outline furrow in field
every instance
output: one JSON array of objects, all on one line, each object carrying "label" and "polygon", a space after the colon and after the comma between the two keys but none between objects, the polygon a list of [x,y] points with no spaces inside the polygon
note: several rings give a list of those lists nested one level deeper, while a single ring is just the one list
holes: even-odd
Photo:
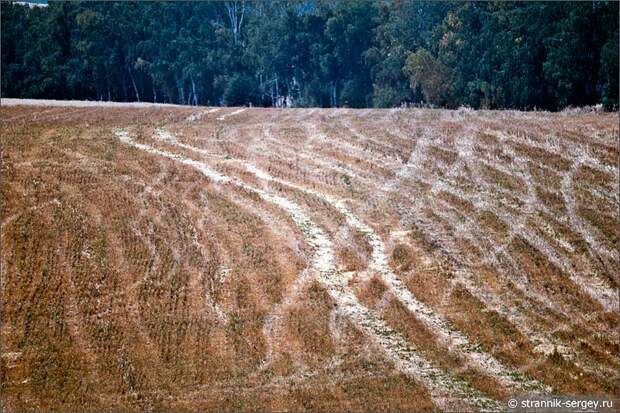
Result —
[{"label": "furrow in field", "polygon": [[[526,337],[533,341],[534,345],[543,348],[554,348],[557,339],[549,334],[543,333],[532,329],[530,320],[517,308],[507,306],[505,299],[497,296],[488,291],[476,281],[472,274],[467,271],[457,271],[456,281],[461,282],[467,289],[471,293],[490,308],[503,316],[510,322]],[[478,202],[484,202],[480,196],[467,196],[441,179],[421,179],[425,171],[421,170],[422,174],[417,174],[416,178],[431,186],[432,190],[436,191],[440,187],[460,199]],[[491,255],[491,264],[504,275],[504,266],[497,261],[498,254],[504,255],[502,259],[516,269],[516,264],[508,253],[496,245],[488,245],[484,244],[480,249],[487,258]],[[510,277],[510,281],[527,297],[541,304],[552,302],[532,292],[528,285],[527,279],[523,277]],[[426,135],[423,134],[412,153],[409,162],[416,166],[425,159]],[[469,141],[465,140],[459,140],[460,159],[468,159],[473,153],[468,147]],[[408,207],[402,208],[405,219],[400,226],[408,226],[407,221],[411,221],[416,212],[421,213],[419,202],[418,207],[413,210]],[[478,226],[471,222],[467,222],[465,231],[471,238],[472,234],[468,231],[476,231]],[[534,193],[529,181],[529,176],[523,175],[528,187],[528,198],[533,198]],[[407,175],[403,167],[397,175],[396,182]],[[442,208],[432,208],[435,213],[445,218]],[[456,228],[463,223],[458,219],[450,221]],[[425,233],[430,234],[436,233],[437,229],[427,229]],[[445,242],[452,240],[442,238],[441,243],[446,248]],[[456,255],[457,247],[450,249],[452,255]],[[475,238],[479,241],[485,239],[483,235]],[[393,182],[391,186],[399,187],[399,183]],[[576,349],[570,349],[575,351],[577,356],[581,354]],[[582,366],[587,371],[591,371],[587,366]],[[453,176],[450,171],[445,176]],[[511,225],[513,221],[507,221],[507,225]],[[420,226],[419,219],[415,225]],[[522,162],[516,161],[522,166]]]},{"label": "furrow in field", "polygon": [[593,255],[601,254],[611,258],[617,258],[617,251],[613,252],[607,249],[600,241],[602,237],[598,230],[589,224],[578,215],[577,211],[577,205],[572,192],[572,187],[573,175],[581,166],[586,164],[591,165],[593,164],[586,156],[582,155],[576,159],[568,172],[563,175],[561,183],[561,190],[565,203],[570,221],[574,229],[581,235],[588,245]]},{"label": "furrow in field", "polygon": [[348,223],[364,234],[373,249],[372,258],[372,268],[380,274],[392,293],[418,318],[447,341],[449,346],[454,348],[469,358],[483,369],[499,379],[504,384],[513,389],[518,389],[522,391],[529,391],[546,392],[550,390],[536,381],[525,378],[515,371],[504,366],[496,359],[487,353],[478,350],[476,346],[470,342],[466,336],[454,329],[443,319],[424,304],[416,299],[398,277],[393,272],[389,266],[384,244],[376,233],[368,226],[362,222],[345,207],[341,200],[336,205],[337,209],[346,216]]},{"label": "furrow in field", "polygon": [[56,206],[61,206],[61,202],[56,198],[50,199],[52,200],[42,202],[36,205],[31,206],[16,212],[13,214],[3,219],[3,221],[0,226],[0,235],[2,235],[8,226],[15,220],[27,213],[30,213],[46,207],[51,204],[58,205]]},{"label": "furrow in field", "polygon": [[576,272],[569,264],[570,259],[562,254],[533,231],[528,228],[522,216],[514,216],[507,212],[499,205],[489,197],[482,198],[480,194],[468,195],[463,191],[448,184],[444,181],[442,184],[442,189],[459,198],[472,202],[479,211],[486,211],[493,214],[505,225],[511,229],[512,234],[516,235],[521,237],[542,254],[553,264],[563,271],[571,280],[605,308],[610,310],[618,306],[617,290],[616,292],[597,277],[593,276],[585,276]]},{"label": "furrow in field", "polygon": [[379,140],[362,133],[353,126],[350,119],[345,119],[341,121],[349,136],[353,136],[361,141],[374,146],[378,148],[382,148],[386,150],[391,153],[398,151],[398,148],[388,142]]},{"label": "furrow in field", "polygon": [[[532,202],[526,202],[526,213],[515,216],[508,213],[496,203],[493,197],[481,198],[478,192],[475,197],[469,197],[460,190],[447,185],[454,192],[458,192],[458,196],[475,203],[477,210],[486,210],[494,214],[516,234],[524,239],[540,252],[551,262],[567,274],[571,280],[607,309],[617,308],[618,304],[617,292],[605,285],[602,281],[591,276],[587,278],[577,272],[568,264],[569,260],[533,231],[529,230],[526,225],[527,212],[533,210]],[[476,158],[472,157],[472,152],[468,148],[472,144],[464,144],[459,150],[461,158],[472,172],[473,181],[480,187],[485,186],[480,173]],[[530,188],[527,192],[535,197],[535,190]],[[568,184],[564,183],[565,191]],[[526,182],[529,177],[525,176]]]},{"label": "furrow in field", "polygon": [[282,327],[282,321],[286,312],[290,307],[298,299],[303,288],[307,283],[311,277],[312,273],[310,268],[305,268],[295,280],[292,286],[288,288],[283,298],[266,317],[263,326],[263,334],[267,341],[267,350],[265,359],[259,368],[259,371],[265,370],[273,363],[275,348],[279,343],[278,339],[280,331]]},{"label": "furrow in field", "polygon": [[[573,163],[568,171],[556,171],[561,178],[560,194],[564,199],[568,212],[568,217],[570,224],[583,238],[590,248],[590,253],[595,259],[597,254],[603,255],[617,261],[617,254],[606,247],[599,241],[602,237],[598,229],[588,224],[577,215],[575,199],[572,193],[573,174],[582,166],[587,166],[597,171],[613,177],[617,176],[618,170],[610,166],[601,164],[597,159],[589,154],[587,148],[570,148],[566,150],[574,156],[570,159],[565,157],[562,151],[554,145],[548,143],[542,144],[535,144],[530,141],[526,143],[560,157],[565,161]],[[589,189],[592,194],[610,200],[617,205],[619,196],[617,191],[610,191],[590,185]],[[503,145],[504,150],[511,156],[520,163],[521,170],[525,170],[523,158],[518,158],[516,152],[508,145]],[[515,140],[510,136],[497,131],[494,135],[498,137],[502,143]],[[542,202],[529,202],[534,209],[542,207]],[[531,179],[527,179],[526,183],[531,186]],[[535,162],[540,167],[544,167],[542,163]]]},{"label": "furrow in field", "polygon": [[[305,127],[309,136],[306,147],[317,140],[324,145],[328,145],[336,148],[345,155],[350,156],[363,161],[370,162],[389,170],[389,166],[402,165],[400,161],[391,157],[380,154],[375,154],[374,158],[369,150],[369,149],[362,148],[352,143],[337,136],[328,135],[315,123],[306,123]],[[380,164],[379,160],[375,156],[380,156]]]},{"label": "furrow in field", "polygon": [[[545,345],[549,344],[549,339],[536,333],[527,328],[528,323],[521,313],[514,308],[507,308],[505,303],[500,303],[500,298],[480,288],[482,287],[472,282],[472,276],[460,279],[466,287],[476,296],[496,309],[500,314],[508,316],[509,320],[517,325],[522,329],[526,330],[524,336],[535,339],[535,345]],[[411,156],[410,161],[417,165],[422,159],[422,153],[425,147],[423,139],[417,143],[416,149]],[[523,293],[538,302],[544,303],[548,301],[531,292],[527,285],[526,279],[519,284]],[[522,175],[527,185],[528,195],[528,201],[535,196],[533,188],[530,184],[528,175]],[[472,158],[474,151],[461,147],[461,156]],[[508,260],[514,267],[516,264],[510,255],[504,252],[504,261]],[[500,166],[501,172],[508,173],[512,173],[507,168]],[[437,184],[443,184],[442,180],[433,182],[433,190]],[[502,251],[495,251],[496,247],[494,250],[494,258],[497,253],[502,253]],[[493,163],[489,162],[490,167],[497,166]],[[496,267],[502,269],[502,266],[496,263]],[[394,182],[398,181],[400,177],[392,181]],[[455,162],[453,168],[458,167]],[[463,140],[458,142],[462,144]],[[450,176],[451,172],[446,174]],[[513,279],[513,282],[518,281]],[[466,145],[471,142],[467,142]]]},{"label": "furrow in field", "polygon": [[[440,207],[433,209],[434,213],[446,221],[458,233],[475,243],[481,242],[481,251],[487,260],[496,270],[502,281],[511,285],[530,301],[525,308],[536,312],[543,310],[547,313],[561,315],[565,322],[573,328],[582,328],[575,325],[576,320],[558,305],[547,297],[535,291],[528,285],[528,281],[522,270],[509,254],[505,251],[500,249],[491,242],[483,242],[484,237],[475,222],[460,213],[445,201],[440,201]],[[463,284],[472,294],[489,308],[506,318],[521,334],[532,342],[535,352],[539,349],[559,349],[560,353],[575,359],[575,363],[585,371],[598,375],[603,374],[616,374],[588,357],[575,348],[562,345],[563,340],[539,328],[535,328],[535,324],[525,315],[520,307],[509,307],[511,296],[498,296],[483,289],[479,283],[471,273],[462,266],[458,266],[455,272],[454,280]],[[450,238],[441,237],[434,240],[446,250],[450,259],[458,254],[458,249]],[[430,234],[440,232],[436,227],[425,231]],[[445,211],[452,211],[458,217],[454,218]],[[585,330],[594,334],[597,328]],[[527,305],[522,300],[520,306]],[[457,230],[462,224],[463,230]],[[584,365],[580,360],[587,360]],[[417,221],[416,226],[422,225]],[[500,255],[502,262],[499,261]]]},{"label": "furrow in field", "polygon": [[246,108],[239,108],[241,109],[237,109],[231,112],[226,113],[219,116],[217,118],[218,121],[223,121],[231,117],[239,114],[242,113],[248,109]]},{"label": "furrow in field", "polygon": [[[462,402],[478,408],[495,410],[500,408],[499,403],[486,397],[470,387],[466,382],[456,379],[432,365],[414,350],[401,335],[394,331],[379,317],[370,310],[360,304],[352,291],[346,285],[345,278],[335,268],[332,243],[324,231],[308,218],[299,206],[288,199],[249,185],[237,179],[222,174],[210,168],[204,163],[193,160],[177,154],[157,149],[149,145],[137,143],[123,129],[115,129],[115,135],[124,143],[153,154],[172,159],[197,169],[216,183],[225,184],[232,184],[255,193],[268,202],[272,203],[285,210],[305,235],[307,241],[315,250],[312,266],[317,273],[319,279],[327,288],[330,295],[338,304],[341,311],[347,316],[377,345],[382,349],[398,370],[413,377],[422,379],[428,387],[432,397],[439,408],[444,409],[462,408]],[[260,176],[263,171],[257,171]]]},{"label": "furrow in field", "polygon": [[379,236],[348,209],[343,201],[322,193],[270,175],[247,161],[238,160],[249,171],[262,180],[269,182],[273,181],[319,198],[332,206],[345,217],[349,225],[362,233],[372,248],[371,269],[379,274],[395,297],[405,305],[407,309],[444,340],[447,346],[454,349],[468,358],[476,365],[496,377],[507,387],[524,391],[535,391],[544,392],[548,390],[538,382],[521,377],[517,372],[507,368],[492,356],[479,350],[461,333],[455,330],[443,319],[427,306],[416,299],[391,269],[388,264],[388,259],[385,252],[385,247]]},{"label": "furrow in field", "polygon": [[583,157],[592,168],[600,172],[609,174],[614,177],[618,172],[614,167],[600,163],[597,159],[587,154],[588,150],[586,146],[581,146],[576,142],[556,141],[549,140],[543,141],[535,140],[529,137],[525,137],[521,139],[500,131],[491,131],[495,135],[504,139],[502,141],[525,145],[546,152],[557,157],[563,161],[567,162],[571,162],[576,158]]},{"label": "furrow in field", "polygon": [[214,113],[220,110],[219,106],[218,108],[212,108],[198,112],[194,113],[186,118],[186,121],[190,122],[194,122],[198,121],[202,119],[206,116],[210,114]]},{"label": "furrow in field", "polygon": [[[532,338],[539,343],[546,343],[548,340],[529,328],[530,323],[516,308],[508,307],[504,299],[492,293],[477,282],[471,273],[461,268],[457,272],[457,281],[462,283],[469,292],[493,310],[506,317],[517,328],[523,331],[526,337]],[[428,145],[429,130],[421,135],[407,164],[400,169],[396,178],[387,185],[385,189],[389,191],[394,191],[401,186],[400,181],[407,177],[424,183],[430,186],[430,192],[445,190],[454,195],[452,188],[445,188],[446,182],[438,178],[432,179],[423,177],[425,171],[419,169],[418,165],[424,162],[427,156],[426,149]],[[419,215],[423,214],[422,208],[427,200],[419,197],[411,206],[402,206],[401,227],[408,227],[414,225],[425,229],[427,236],[438,233],[436,228],[429,228],[427,224],[416,218],[416,214]],[[469,234],[473,240],[475,245],[485,244],[479,247],[485,259],[490,261],[494,267],[503,272],[503,266],[497,261],[497,255],[503,252],[491,242],[486,242],[486,238],[482,236],[478,237]],[[456,176],[463,157],[471,156],[474,152],[467,140],[458,140],[459,158],[444,176]],[[443,237],[439,239],[432,238],[450,252],[451,259],[458,255],[458,249],[449,238]],[[527,280],[523,277],[511,278],[511,282],[516,284],[527,296],[533,294],[527,286]],[[471,222],[464,223],[460,220],[449,220],[457,230],[461,226],[466,225],[465,233],[469,230],[477,231],[479,226]],[[513,270],[516,264],[508,253],[502,258],[512,264]],[[445,213],[439,208],[433,208],[434,213],[445,218]],[[413,176],[410,171],[412,167],[421,172]],[[531,298],[540,300],[540,296]],[[459,198],[466,200],[470,198]]]},{"label": "furrow in field", "polygon": [[322,170],[327,169],[331,169],[350,176],[366,184],[370,185],[373,181],[361,174],[373,176],[369,171],[363,171],[359,168],[354,168],[349,165],[314,154],[309,155],[293,146],[275,138],[269,126],[263,126],[262,133],[265,139],[261,140],[261,149],[277,149],[276,153],[285,154],[293,158],[300,158],[312,164],[318,165]]},{"label": "furrow in field", "polygon": [[[492,162],[486,163],[491,167],[511,176],[521,176],[527,188],[527,197],[521,200],[525,206],[525,214],[519,217],[519,227],[525,228],[525,219],[529,217],[535,217],[535,220],[540,228],[551,234],[552,238],[557,240],[558,244],[571,253],[573,247],[556,234],[549,226],[544,223],[536,213],[544,203],[539,200],[533,182],[533,177],[528,171],[525,159],[518,156],[516,152],[507,142],[509,138],[505,133],[496,133],[503,150],[514,160],[517,168],[513,171],[498,162]],[[591,234],[596,233],[596,230],[581,220],[575,222],[576,215],[569,202],[565,202],[569,211],[569,217],[578,225],[582,225],[580,232],[590,247],[590,255],[596,259],[593,249],[605,255],[616,259],[615,254],[611,254],[602,247]],[[571,200],[570,179],[578,165],[567,173],[563,173],[562,186],[562,193],[567,201]],[[553,247],[547,243],[540,237],[534,234],[535,248],[543,247],[546,257],[555,257],[557,253],[548,251]],[[569,257],[558,250],[559,260],[553,260],[556,264],[570,261]],[[584,156],[577,159],[582,159],[590,165],[597,164],[596,159]],[[599,281],[594,281],[595,289],[600,290],[603,284]],[[569,274],[574,270],[565,264],[562,269]],[[543,150],[551,150],[547,145],[543,145]],[[594,291],[594,294],[601,294],[601,291]],[[479,157],[475,158],[479,161],[483,160]],[[579,277],[579,274],[575,273],[575,277]],[[551,152],[557,155],[559,152]],[[591,281],[585,285],[593,283]]]}]

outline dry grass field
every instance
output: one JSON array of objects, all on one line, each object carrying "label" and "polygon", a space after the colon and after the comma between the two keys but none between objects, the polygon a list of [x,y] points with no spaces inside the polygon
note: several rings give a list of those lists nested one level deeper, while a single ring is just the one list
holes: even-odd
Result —
[{"label": "dry grass field", "polygon": [[619,389],[618,282],[618,115],[580,112],[536,113],[501,111],[204,108],[147,106],[71,107],[6,106],[3,99],[1,134],[2,273],[1,402],[4,411],[47,410],[362,411],[503,410],[510,395],[532,393],[617,395]]}]

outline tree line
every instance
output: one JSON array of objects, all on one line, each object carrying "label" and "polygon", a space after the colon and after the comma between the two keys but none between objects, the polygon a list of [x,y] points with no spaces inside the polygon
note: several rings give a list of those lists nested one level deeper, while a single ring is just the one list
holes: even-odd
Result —
[{"label": "tree line", "polygon": [[618,2],[436,2],[393,0],[341,0],[237,1],[207,2],[50,2],[48,7],[32,7],[6,2],[1,2],[2,97],[164,102],[194,105],[314,106],[325,107],[393,107],[405,104],[423,104],[441,107],[503,108],[556,110],[569,106],[602,104],[611,111],[618,108]]}]

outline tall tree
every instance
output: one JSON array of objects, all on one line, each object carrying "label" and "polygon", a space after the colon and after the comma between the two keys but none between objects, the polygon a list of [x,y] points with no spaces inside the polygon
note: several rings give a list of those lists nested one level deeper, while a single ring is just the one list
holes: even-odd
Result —
[{"label": "tall tree", "polygon": [[463,105],[492,108],[547,109],[602,103],[610,110],[618,107],[618,2],[431,2],[412,0],[357,0],[328,2],[323,0],[285,0],[274,2],[225,1],[219,2],[50,2],[48,7],[37,8],[2,2],[2,96],[172,102],[183,104],[247,104],[273,106],[368,106],[387,107],[423,102],[449,107]]}]

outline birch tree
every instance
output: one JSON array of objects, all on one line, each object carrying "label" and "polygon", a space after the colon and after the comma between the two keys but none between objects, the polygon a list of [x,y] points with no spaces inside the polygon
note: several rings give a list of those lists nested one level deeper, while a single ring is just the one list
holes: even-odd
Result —
[{"label": "birch tree", "polygon": [[244,20],[246,9],[246,2],[242,0],[236,0],[232,1],[228,1],[224,3],[226,10],[231,30],[233,34],[233,38],[234,44],[238,43],[241,30]]}]

